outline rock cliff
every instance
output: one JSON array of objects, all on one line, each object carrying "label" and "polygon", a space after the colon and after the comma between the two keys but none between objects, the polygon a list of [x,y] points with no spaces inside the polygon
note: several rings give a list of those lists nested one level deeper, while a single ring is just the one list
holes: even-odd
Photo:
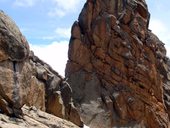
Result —
[{"label": "rock cliff", "polygon": [[150,15],[145,0],[87,0],[79,16],[78,21],[75,21],[72,27],[68,55],[69,59],[66,68],[66,77],[73,91],[73,98],[76,106],[79,110],[80,115],[83,120],[83,122],[92,128],[110,128],[123,127],[156,128],[167,128],[169,123],[170,109],[170,61],[166,56],[166,50],[163,43],[148,28]]},{"label": "rock cliff", "polygon": [[[24,114],[22,110],[23,105],[34,106],[38,109],[42,110],[64,119],[71,121],[79,126],[83,125],[80,118],[78,113],[72,102],[71,95],[72,91],[70,87],[66,81],[55,71],[47,64],[34,55],[34,53],[29,50],[29,46],[27,41],[13,21],[7,16],[4,12],[0,11],[0,112],[8,115],[9,116],[23,118]],[[53,122],[56,120],[55,118]]]}]

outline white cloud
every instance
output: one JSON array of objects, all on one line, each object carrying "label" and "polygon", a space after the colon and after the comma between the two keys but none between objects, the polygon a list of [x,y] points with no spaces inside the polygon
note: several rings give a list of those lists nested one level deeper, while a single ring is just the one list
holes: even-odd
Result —
[{"label": "white cloud", "polygon": [[37,0],[15,0],[14,4],[15,6],[24,7],[30,7],[34,6],[34,5],[36,1]]},{"label": "white cloud", "polygon": [[53,0],[54,5],[55,3],[55,8],[53,8],[53,9],[49,11],[48,15],[50,16],[54,16],[52,17],[57,16],[62,17],[69,13],[74,12],[76,12],[79,7],[81,2],[85,3],[84,2],[84,0],[83,1],[81,0]]},{"label": "white cloud", "polygon": [[62,17],[66,15],[66,12],[63,10],[57,8],[57,7],[52,9],[50,9],[52,10],[48,12],[48,14],[50,17],[54,17],[57,16]]},{"label": "white cloud", "polygon": [[159,34],[163,32],[166,32],[167,31],[166,27],[162,21],[157,19],[151,19],[150,22],[150,26],[149,26],[152,31],[157,34]]},{"label": "white cloud", "polygon": [[43,46],[37,45],[36,45],[31,44],[31,46],[30,44],[31,50],[33,50],[35,55],[39,57],[39,58],[43,60],[47,63],[52,66],[53,69],[57,71],[60,75],[64,76],[65,73],[64,73],[66,65],[67,59],[68,45],[68,41],[62,41],[60,42],[54,42],[50,44],[46,45],[41,45]]},{"label": "white cloud", "polygon": [[162,43],[165,43],[165,46],[167,50],[167,56],[169,56],[170,58],[170,26],[166,24],[166,23],[161,20],[157,19],[151,19],[150,24],[150,28],[153,32],[153,33],[157,35],[160,40],[164,42]]},{"label": "white cloud", "polygon": [[68,28],[57,28],[55,31],[55,32],[57,35],[58,36],[66,38],[70,38],[71,34],[71,28],[70,27]]},{"label": "white cloud", "polygon": [[50,36],[47,36],[39,37],[44,40],[53,40],[57,38],[57,36],[55,35],[48,35]]},{"label": "white cloud", "polygon": [[71,35],[71,27],[67,28],[66,28],[59,27],[55,29],[53,34],[41,37],[41,39],[46,40],[54,40],[58,38],[60,38],[69,39]]}]

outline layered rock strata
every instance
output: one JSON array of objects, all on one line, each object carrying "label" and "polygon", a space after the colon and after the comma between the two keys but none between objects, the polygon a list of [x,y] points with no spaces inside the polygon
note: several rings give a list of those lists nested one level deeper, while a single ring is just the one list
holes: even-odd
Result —
[{"label": "layered rock strata", "polygon": [[148,28],[150,15],[145,0],[87,0],[79,16],[78,21],[75,22],[72,27],[68,55],[69,59],[66,68],[66,77],[73,91],[73,98],[76,105],[79,109],[80,115],[85,123],[92,128],[103,128],[124,127],[157,128],[167,128],[168,126],[170,110],[170,78],[169,74],[170,68],[170,62],[166,55],[166,51],[164,45]]}]

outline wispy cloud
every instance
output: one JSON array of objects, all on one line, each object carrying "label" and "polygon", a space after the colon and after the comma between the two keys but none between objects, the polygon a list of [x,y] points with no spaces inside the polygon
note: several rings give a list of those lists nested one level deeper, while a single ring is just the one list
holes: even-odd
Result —
[{"label": "wispy cloud", "polygon": [[60,27],[56,29],[55,32],[58,36],[65,38],[70,38],[71,32],[71,28],[70,27],[68,28],[62,28]]},{"label": "wispy cloud", "polygon": [[36,5],[36,4],[44,1],[46,0],[15,0],[14,2],[14,6],[21,7],[32,7]]},{"label": "wispy cloud", "polygon": [[35,5],[36,1],[37,0],[15,0],[14,4],[15,6],[24,7],[31,7]]},{"label": "wispy cloud", "polygon": [[45,36],[39,38],[41,39],[46,40],[53,40],[57,38],[57,36],[55,35],[49,35]]},{"label": "wispy cloud", "polygon": [[53,17],[57,16],[61,17],[65,16],[67,12],[63,11],[65,10],[58,9],[57,7],[52,9],[48,12],[48,15],[51,17]]},{"label": "wispy cloud", "polygon": [[85,0],[52,0],[55,5],[55,7],[48,12],[48,15],[51,16],[57,16],[62,17],[69,13],[76,12],[80,4],[80,2],[83,2],[83,4]]},{"label": "wispy cloud", "polygon": [[46,40],[52,40],[61,39],[62,38],[63,39],[67,39],[68,41],[71,35],[71,27],[65,28],[67,27],[61,28],[63,27],[59,27],[55,29],[52,35],[43,36],[41,39]]},{"label": "wispy cloud", "polygon": [[53,69],[57,71],[60,75],[64,76],[64,70],[66,66],[67,59],[68,45],[68,41],[62,41],[58,42],[54,42],[50,44],[46,45],[35,45],[31,44],[30,46],[32,51],[33,50],[35,54],[36,55],[43,60],[53,67]]}]

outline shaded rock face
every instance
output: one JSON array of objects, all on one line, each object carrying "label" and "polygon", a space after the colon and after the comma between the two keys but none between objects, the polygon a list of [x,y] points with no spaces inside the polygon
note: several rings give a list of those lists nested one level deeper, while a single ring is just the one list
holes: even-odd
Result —
[{"label": "shaded rock face", "polygon": [[25,104],[28,106],[34,106],[37,108],[57,116],[71,121],[79,126],[82,126],[82,123],[76,109],[72,103],[71,95],[72,91],[70,87],[66,81],[56,72],[47,64],[34,55],[29,49],[28,43],[15,24],[8,16],[1,11],[0,14],[0,111],[8,115],[22,116],[22,112],[21,107]]},{"label": "shaded rock face", "polygon": [[27,42],[25,38],[21,33],[17,27],[14,26],[16,26],[14,22],[6,15],[2,12],[0,12],[0,45],[0,61],[8,60],[8,59],[12,61],[21,61],[28,57],[29,53],[29,47]]},{"label": "shaded rock face", "polygon": [[170,68],[169,69],[170,62],[166,55],[166,51],[163,44],[148,28],[150,14],[149,14],[145,0],[87,0],[79,16],[78,20],[73,24],[72,28],[68,54],[69,59],[66,68],[66,78],[68,78],[68,82],[72,88],[74,101],[85,124],[89,125],[92,128],[130,127],[163,128],[167,128],[169,120],[170,100],[169,92],[170,90],[169,74]]}]

